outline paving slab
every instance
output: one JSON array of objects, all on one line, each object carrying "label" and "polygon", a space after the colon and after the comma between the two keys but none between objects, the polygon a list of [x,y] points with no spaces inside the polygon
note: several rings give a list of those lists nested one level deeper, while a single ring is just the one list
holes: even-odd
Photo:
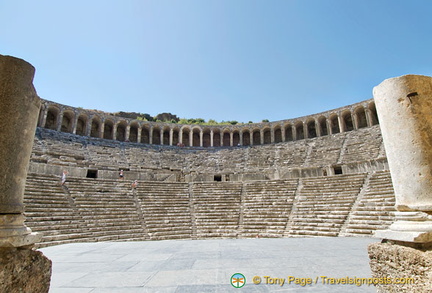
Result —
[{"label": "paving slab", "polygon": [[314,238],[240,239],[177,240],[130,242],[104,242],[69,244],[47,247],[40,250],[53,261],[53,270],[50,293],[84,292],[89,293],[112,292],[150,292],[175,293],[198,292],[353,292],[376,292],[375,287],[364,284],[341,284],[340,282],[357,282],[361,278],[371,278],[367,248],[367,244],[380,241],[372,238],[336,237],[312,237]]}]

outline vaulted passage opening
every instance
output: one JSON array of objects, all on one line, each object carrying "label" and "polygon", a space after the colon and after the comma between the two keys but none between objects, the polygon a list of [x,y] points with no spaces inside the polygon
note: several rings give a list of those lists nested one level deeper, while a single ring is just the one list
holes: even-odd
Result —
[{"label": "vaulted passage opening", "polygon": [[53,130],[56,130],[57,126],[58,109],[49,109],[47,113],[46,121],[45,124],[45,128]]},{"label": "vaulted passage opening", "polygon": [[250,142],[250,132],[248,131],[244,131],[243,134],[243,145],[248,145],[252,144]]},{"label": "vaulted passage opening", "polygon": [[299,123],[297,124],[296,125],[296,139],[298,140],[306,138],[304,136],[304,130],[303,123]]},{"label": "vaulted passage opening", "polygon": [[292,129],[291,125],[287,125],[285,128],[285,141],[293,141],[293,136]]},{"label": "vaulted passage opening", "polygon": [[106,139],[113,139],[113,123],[111,121],[107,120],[104,125],[104,131],[103,138]]},{"label": "vaulted passage opening", "polygon": [[99,136],[101,124],[98,120],[97,118],[93,118],[91,125],[91,131],[90,136],[98,138]]},{"label": "vaulted passage opening", "polygon": [[321,136],[328,135],[328,131],[327,127],[326,118],[324,117],[320,117],[318,120],[319,125],[321,133]]},{"label": "vaulted passage opening", "polygon": [[308,122],[307,125],[308,134],[308,138],[313,138],[317,137],[316,127],[315,125],[315,121],[312,120]]},{"label": "vaulted passage opening", "polygon": [[282,132],[280,128],[279,128],[275,130],[274,135],[275,143],[283,142],[282,141]]},{"label": "vaulted passage opening", "polygon": [[141,133],[141,143],[148,144],[150,143],[150,133],[148,128],[147,127],[143,127]]},{"label": "vaulted passage opening", "polygon": [[264,144],[270,144],[271,142],[271,133],[270,129],[265,129],[264,132]]},{"label": "vaulted passage opening", "polygon": [[345,131],[352,131],[354,129],[353,125],[352,116],[350,112],[346,112],[342,114],[343,122],[344,120]]},{"label": "vaulted passage opening", "polygon": [[81,116],[78,118],[76,130],[76,134],[79,135],[83,136],[86,135],[86,127],[87,121],[86,117],[82,116]]},{"label": "vaulted passage opening", "polygon": [[261,139],[260,132],[259,130],[255,130],[253,133],[253,145],[260,145],[261,143]]}]

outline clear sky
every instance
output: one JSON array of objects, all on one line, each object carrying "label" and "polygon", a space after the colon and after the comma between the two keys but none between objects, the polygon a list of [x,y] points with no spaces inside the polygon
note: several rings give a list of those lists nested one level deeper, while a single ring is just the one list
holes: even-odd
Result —
[{"label": "clear sky", "polygon": [[67,105],[110,112],[127,111],[147,113],[153,116],[163,112],[169,112],[183,118],[194,118],[259,122],[263,119],[274,121],[317,113],[372,98],[372,89],[385,79],[406,74],[432,75],[432,0],[261,0],[85,0],[64,1],[54,0],[0,0],[0,54],[14,56],[25,59],[36,67],[34,83],[40,97]]}]

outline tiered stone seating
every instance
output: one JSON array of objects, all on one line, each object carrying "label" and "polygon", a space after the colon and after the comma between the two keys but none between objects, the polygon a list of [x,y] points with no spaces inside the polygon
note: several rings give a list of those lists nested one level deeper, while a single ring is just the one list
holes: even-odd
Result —
[{"label": "tiered stone seating", "polygon": [[279,180],[275,181],[258,181],[244,184],[243,215],[243,227],[241,230],[242,237],[283,237],[294,199],[296,189],[298,184],[298,180]]},{"label": "tiered stone seating", "polygon": [[136,191],[141,204],[142,212],[148,235],[151,240],[176,239],[190,239],[192,236],[192,225],[189,196],[189,185],[186,183],[141,182]]},{"label": "tiered stone seating", "polygon": [[381,133],[378,125],[368,128],[364,128],[357,131],[352,131],[347,133],[347,140],[345,149],[343,152],[342,162],[350,162],[371,160],[377,158],[379,154],[382,141]]},{"label": "tiered stone seating", "polygon": [[[308,140],[300,140],[286,143],[276,144],[276,150],[279,154],[279,158],[277,164],[282,167],[299,167],[304,165],[307,155],[308,144]],[[275,162],[269,161],[267,163],[273,164]],[[275,148],[274,146],[271,148]]]},{"label": "tiered stone seating", "polygon": [[88,229],[97,241],[120,240],[144,240],[144,231],[137,211],[137,207],[130,186],[130,182],[121,180],[72,178],[68,178],[68,189],[82,217],[85,221]]},{"label": "tiered stone seating", "polygon": [[123,150],[119,146],[109,144],[103,145],[93,145],[89,144],[86,149],[88,153],[87,155],[89,159],[91,167],[95,166],[96,167],[102,167],[105,169],[113,169],[115,170],[119,168],[119,166],[123,166],[128,165],[128,161],[125,156]]},{"label": "tiered stone seating", "polygon": [[321,177],[302,179],[303,187],[299,195],[298,203],[293,212],[292,223],[289,232],[289,236],[338,236],[341,228],[347,218],[364,182],[365,176],[364,174],[354,175],[343,175],[327,177]]},{"label": "tiered stone seating", "polygon": [[212,183],[194,183],[192,186],[192,197],[193,211],[195,219],[196,235],[198,239],[216,237],[236,238],[238,234],[240,211],[240,206],[242,187],[242,183],[226,182],[216,182]]},{"label": "tiered stone seating", "polygon": [[380,171],[371,176],[366,192],[361,199],[357,208],[353,211],[347,224],[346,234],[353,236],[371,236],[375,230],[385,229],[394,222],[395,202],[395,197],[390,175],[390,172],[386,171]]},{"label": "tiered stone seating", "polygon": [[307,159],[304,165],[314,167],[331,165],[337,163],[341,150],[345,136],[345,132],[341,134],[337,134],[330,136],[325,136],[315,139],[310,140],[310,144],[312,145],[312,149],[310,154]]},{"label": "tiered stone seating", "polygon": [[85,230],[85,224],[79,212],[71,204],[60,185],[60,177],[46,175],[28,174],[25,190],[24,201],[25,207],[26,225],[31,228],[33,232],[41,232],[44,236],[41,243],[37,244],[39,248],[54,244],[61,244],[73,242],[82,242],[94,240],[93,234]]}]

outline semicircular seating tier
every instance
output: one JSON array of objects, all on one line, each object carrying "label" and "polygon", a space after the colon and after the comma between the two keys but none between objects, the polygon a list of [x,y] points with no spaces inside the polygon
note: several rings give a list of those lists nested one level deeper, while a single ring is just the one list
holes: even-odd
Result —
[{"label": "semicircular seating tier", "polygon": [[[46,235],[39,246],[82,241],[188,239],[266,237],[353,236],[371,236],[376,229],[384,229],[394,221],[394,193],[374,104],[372,100],[309,116],[275,122],[225,126],[183,125],[142,121],[113,116],[96,110],[84,110],[46,101],[41,108],[30,164],[25,195],[27,226]],[[69,172],[66,187],[59,184],[63,169]],[[131,183],[138,179],[138,187],[132,188]],[[118,177],[120,169],[125,173],[123,178]],[[186,147],[178,147],[177,143],[183,143]]]}]

